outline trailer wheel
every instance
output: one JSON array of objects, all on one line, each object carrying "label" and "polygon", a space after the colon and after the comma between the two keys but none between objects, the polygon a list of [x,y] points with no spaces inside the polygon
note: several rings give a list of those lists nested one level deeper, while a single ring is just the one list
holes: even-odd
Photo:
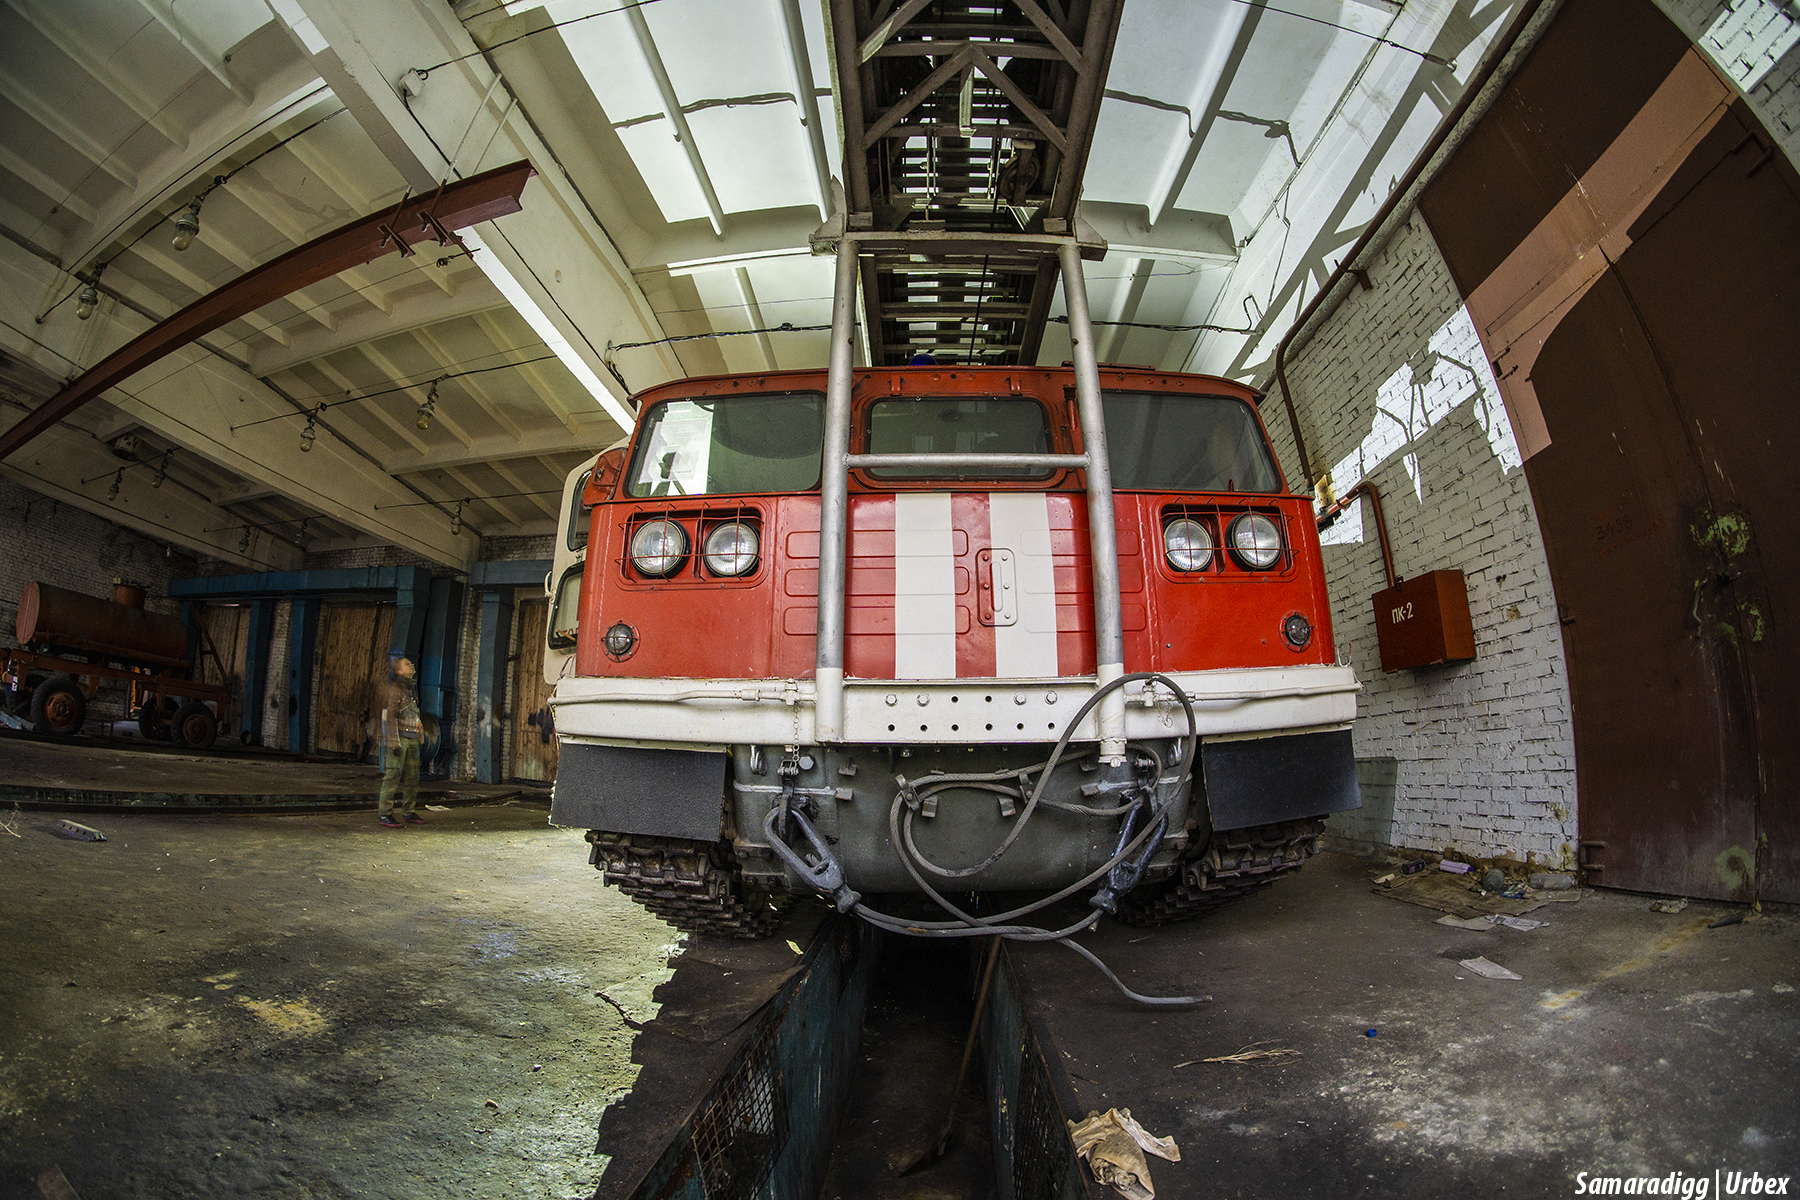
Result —
[{"label": "trailer wheel", "polygon": [[217,719],[212,711],[201,702],[189,700],[176,711],[171,722],[171,738],[176,745],[197,750],[208,750],[215,744],[218,730]]},{"label": "trailer wheel", "polygon": [[81,730],[85,717],[86,699],[70,676],[53,676],[39,684],[32,694],[30,716],[38,730],[62,736],[72,736]]},{"label": "trailer wheel", "polygon": [[140,735],[147,740],[158,741],[169,741],[171,734],[170,712],[160,699],[153,697],[140,705],[135,714]]}]

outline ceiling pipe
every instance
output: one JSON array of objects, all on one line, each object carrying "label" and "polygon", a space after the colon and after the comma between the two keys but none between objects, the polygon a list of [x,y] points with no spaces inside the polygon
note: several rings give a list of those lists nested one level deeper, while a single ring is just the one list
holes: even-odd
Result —
[{"label": "ceiling pipe", "polygon": [[1415,202],[1412,193],[1429,164],[1440,152],[1540,11],[1560,0],[1528,0],[1481,62],[1453,108],[1441,120],[1424,149],[1418,155],[1360,237],[1280,341],[1275,354],[1275,374],[1282,396],[1302,473],[1309,486],[1317,486],[1286,376],[1285,356],[1292,341],[1320,311],[1344,279],[1362,274],[1367,268],[1355,266],[1359,257],[1375,242],[1392,216],[1405,203]]}]

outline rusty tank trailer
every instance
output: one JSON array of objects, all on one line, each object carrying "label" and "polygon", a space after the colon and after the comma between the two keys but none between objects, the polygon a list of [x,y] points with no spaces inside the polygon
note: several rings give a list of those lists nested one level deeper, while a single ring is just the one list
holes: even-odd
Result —
[{"label": "rusty tank trailer", "polygon": [[21,648],[0,651],[0,706],[38,731],[71,737],[82,729],[88,705],[105,682],[124,685],[136,694],[130,708],[145,738],[170,741],[194,749],[209,749],[217,738],[219,718],[230,696],[227,687],[196,679],[198,663],[189,657],[189,630],[181,619],[147,611],[143,586],[117,580],[110,600],[34,581],[26,585],[19,604],[14,634]]}]

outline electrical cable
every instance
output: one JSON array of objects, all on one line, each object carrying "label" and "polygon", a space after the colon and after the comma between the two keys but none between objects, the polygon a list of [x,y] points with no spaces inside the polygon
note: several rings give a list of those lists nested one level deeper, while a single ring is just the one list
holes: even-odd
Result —
[{"label": "electrical cable", "polygon": [[[464,496],[460,502],[464,504],[501,499],[554,495],[560,495],[562,488],[487,495]],[[373,507],[377,511],[399,508],[430,506],[436,506],[447,503],[459,503],[455,500],[443,501],[422,501],[393,504],[378,504]]]},{"label": "electrical cable", "polygon": [[[1096,870],[1051,895],[988,918],[958,908],[927,881],[917,867],[922,865],[945,877],[964,878],[992,866],[1012,846],[1044,798],[1043,793],[1078,724],[1107,694],[1134,681],[1166,686],[1182,705],[1188,720],[1187,747],[1181,759],[1190,773],[1198,745],[1198,724],[1192,701],[1174,680],[1161,672],[1137,672],[1121,676],[1096,689],[1067,724],[1047,760],[1039,765],[999,772],[933,776],[910,785],[903,778],[889,812],[890,844],[916,885],[954,920],[948,921],[910,921],[870,908],[841,881],[841,872],[826,843],[804,827],[823,859],[820,869],[836,875],[838,905],[878,928],[910,936],[943,938],[999,936],[1011,941],[1058,941],[1094,964],[1121,993],[1137,1002],[1154,1006],[1186,1006],[1201,1002],[1197,996],[1153,997],[1131,990],[1094,953],[1068,939],[1091,928],[1100,919],[1105,887],[1094,897],[1095,911],[1063,929],[1049,930],[1011,922],[1063,900],[1126,864],[1145,844],[1158,845],[1166,830],[1168,812],[1180,794],[1179,784],[1170,800],[1157,802],[1168,766],[1153,748],[1145,747],[1158,767],[1148,795],[1125,808],[1147,808],[1153,815]],[[1036,773],[1037,781],[1012,830],[997,849],[975,867],[954,870],[938,867],[919,854],[909,835],[914,802],[924,806],[917,787],[923,785],[928,795],[955,787],[1021,794],[1026,779]],[[775,829],[790,816],[785,798],[765,819],[765,831],[776,841]],[[997,786],[1008,776],[1017,781],[1017,790]],[[903,837],[900,814],[902,807],[908,810],[907,828]]]},{"label": "electrical cable", "polygon": [[557,358],[554,353],[518,362],[497,364],[492,366],[433,376],[431,380],[423,380],[358,395],[346,396],[342,399],[322,402],[313,408],[259,419],[230,427],[233,434],[238,430],[272,422],[286,420],[302,416],[312,417],[323,411],[344,405],[382,396],[411,390],[429,382],[453,379],[516,367],[520,367]]},{"label": "electrical cable", "polygon": [[[328,121],[348,111],[347,107],[341,107],[270,146],[225,174],[215,176],[211,182],[195,195],[190,203],[201,202],[239,173],[269,154],[283,147]],[[183,206],[163,215],[142,230],[133,238],[103,260],[97,260],[92,272],[84,273],[77,267],[61,268],[85,285],[97,286],[101,274],[114,261],[187,207]],[[42,324],[46,318],[70,298],[78,293],[72,289],[35,318],[37,323]]]},{"label": "electrical cable", "polygon": [[1394,49],[1413,54],[1436,65],[1448,68],[1454,66],[1454,62],[1437,55],[1410,47],[1382,36],[1373,34],[1321,18],[1278,7],[1260,0],[1232,0],[1246,6],[1293,17],[1363,37]]},{"label": "electrical cable", "polygon": [[[634,2],[558,22],[500,41],[476,51],[439,62],[428,67],[413,69],[423,78],[438,68],[481,56],[530,37],[599,17],[623,12],[633,8],[642,8],[659,0],[634,0]],[[505,8],[507,4],[503,3],[468,18],[473,19],[497,8]]]}]

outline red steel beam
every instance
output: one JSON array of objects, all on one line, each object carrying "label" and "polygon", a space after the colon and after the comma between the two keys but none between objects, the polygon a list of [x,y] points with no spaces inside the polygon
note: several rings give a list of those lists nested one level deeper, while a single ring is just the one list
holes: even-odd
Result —
[{"label": "red steel beam", "polygon": [[335,230],[241,276],[153,327],[78,377],[0,436],[0,462],[97,396],[165,356],[224,325],[292,292],[379,258],[391,249],[396,236],[405,247],[437,238],[439,231],[455,230],[521,211],[520,193],[535,170],[525,160],[447,185],[429,197],[423,195]]}]

